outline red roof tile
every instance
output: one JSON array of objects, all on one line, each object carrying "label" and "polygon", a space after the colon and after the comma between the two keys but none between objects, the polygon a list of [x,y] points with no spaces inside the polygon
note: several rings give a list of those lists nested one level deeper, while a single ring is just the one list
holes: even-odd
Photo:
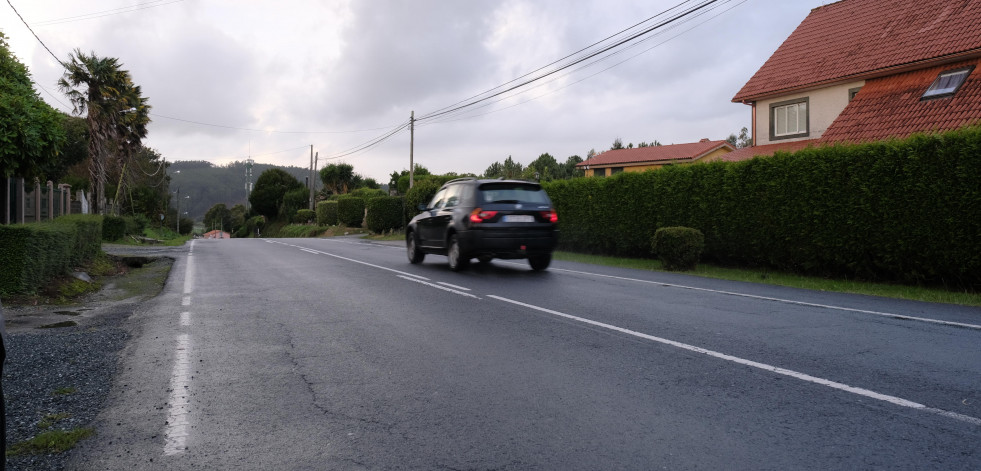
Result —
[{"label": "red roof tile", "polygon": [[919,65],[924,66],[981,55],[981,1],[969,0],[843,0],[814,9],[733,98],[733,102],[747,102],[848,79],[865,79]]},{"label": "red roof tile", "polygon": [[594,166],[605,166],[623,164],[659,163],[669,161],[696,160],[720,148],[734,149],[729,143],[723,140],[715,141],[706,141],[702,142],[644,147],[627,149],[610,150],[578,164],[577,167]]},{"label": "red roof tile", "polygon": [[785,142],[756,146],[740,148],[733,152],[724,155],[720,160],[732,162],[737,161],[748,160],[758,156],[770,156],[779,151],[788,152],[794,152],[812,146],[818,146],[823,144],[817,140],[814,139],[810,140]]},{"label": "red roof tile", "polygon": [[[981,120],[981,61],[975,59],[867,81],[862,89],[822,136],[821,142],[847,141],[855,142],[886,139],[891,137],[904,138],[915,132],[944,131],[958,128]],[[976,66],[963,85],[953,96],[924,100],[920,100],[923,94],[941,72],[969,66]]]}]

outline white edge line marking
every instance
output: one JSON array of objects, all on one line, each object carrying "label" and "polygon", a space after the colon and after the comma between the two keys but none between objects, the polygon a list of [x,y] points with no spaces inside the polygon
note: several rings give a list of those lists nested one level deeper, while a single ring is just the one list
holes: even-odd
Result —
[{"label": "white edge line marking", "polygon": [[976,425],[981,427],[981,419],[935,408],[928,407],[922,404],[900,398],[879,393],[870,390],[816,377],[803,373],[733,356],[683,343],[666,339],[579,317],[494,295],[488,295],[487,297],[564,318],[648,340],[735,363],[756,368],[866,397],[913,409],[924,411]]},{"label": "white edge line marking", "polygon": [[727,291],[696,287],[671,283],[631,278],[558,268],[551,268],[553,270],[592,276],[644,283],[691,290],[709,292],[720,294],[772,301],[790,304],[867,314],[897,319],[924,322],[957,327],[981,330],[981,325],[970,324],[957,322],[903,315],[891,313],[867,310],[799,301]]},{"label": "white edge line marking", "polygon": [[169,398],[170,408],[168,416],[166,431],[166,443],[164,449],[164,454],[169,456],[179,454],[185,451],[187,437],[189,433],[188,426],[189,401],[187,388],[189,381],[190,362],[189,357],[190,339],[188,334],[180,334],[177,338],[177,344],[174,367],[170,384],[170,394]]},{"label": "white edge line marking", "polygon": [[471,289],[469,288],[459,286],[444,282],[437,282],[438,284],[452,288],[459,290],[466,291],[471,291]]},{"label": "white edge line marking", "polygon": [[347,261],[360,264],[367,266],[392,272],[397,274],[424,280],[429,280],[429,278],[422,276],[386,267],[365,262],[345,257],[330,253],[301,247],[300,249],[306,252],[328,256]]},{"label": "white edge line marking", "polygon": [[415,278],[411,278],[403,275],[399,275],[399,277],[404,279],[422,284],[463,296],[476,299],[482,299],[472,294],[460,291],[443,286],[439,285],[441,284],[431,283]]}]

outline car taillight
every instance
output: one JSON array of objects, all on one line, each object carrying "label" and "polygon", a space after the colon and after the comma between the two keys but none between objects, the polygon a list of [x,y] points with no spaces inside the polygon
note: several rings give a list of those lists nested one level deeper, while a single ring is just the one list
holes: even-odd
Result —
[{"label": "car taillight", "polygon": [[497,211],[486,211],[479,208],[475,208],[470,214],[469,220],[473,223],[481,223],[493,218],[497,215]]},{"label": "car taillight", "polygon": [[547,221],[551,223],[557,223],[558,219],[557,212],[553,210],[548,210],[550,211],[543,211],[540,213],[543,218]]}]

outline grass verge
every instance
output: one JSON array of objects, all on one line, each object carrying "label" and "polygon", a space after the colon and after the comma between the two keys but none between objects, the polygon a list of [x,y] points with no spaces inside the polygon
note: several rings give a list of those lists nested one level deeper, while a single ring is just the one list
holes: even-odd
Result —
[{"label": "grass verge", "polygon": [[[850,293],[920,301],[975,306],[981,306],[981,293],[958,292],[932,287],[914,286],[843,279],[834,279],[804,276],[796,274],[757,269],[758,270],[721,267],[700,263],[695,270],[682,273],[704,277],[767,284],[824,291]],[[615,257],[581,254],[570,252],[556,251],[552,257],[556,260],[569,261],[599,265],[653,271],[666,271],[659,260]]]},{"label": "grass verge", "polygon": [[380,234],[374,234],[376,233],[369,234],[363,237],[364,239],[382,241],[405,241],[405,234],[404,230],[398,230],[396,231],[390,231],[386,233]]},{"label": "grass verge", "polygon": [[52,430],[43,432],[28,440],[13,444],[6,452],[6,456],[13,456],[30,454],[35,455],[39,455],[65,452],[71,449],[81,440],[94,435],[94,430],[90,428],[76,428],[68,431],[62,430]]}]

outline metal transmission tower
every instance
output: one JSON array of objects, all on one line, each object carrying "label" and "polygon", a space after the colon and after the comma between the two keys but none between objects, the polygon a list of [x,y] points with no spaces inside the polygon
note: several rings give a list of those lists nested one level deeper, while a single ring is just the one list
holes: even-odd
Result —
[{"label": "metal transmission tower", "polygon": [[246,212],[250,211],[250,206],[249,197],[253,188],[253,169],[254,161],[252,158],[248,158],[246,162],[245,169],[245,178],[246,200]]}]

